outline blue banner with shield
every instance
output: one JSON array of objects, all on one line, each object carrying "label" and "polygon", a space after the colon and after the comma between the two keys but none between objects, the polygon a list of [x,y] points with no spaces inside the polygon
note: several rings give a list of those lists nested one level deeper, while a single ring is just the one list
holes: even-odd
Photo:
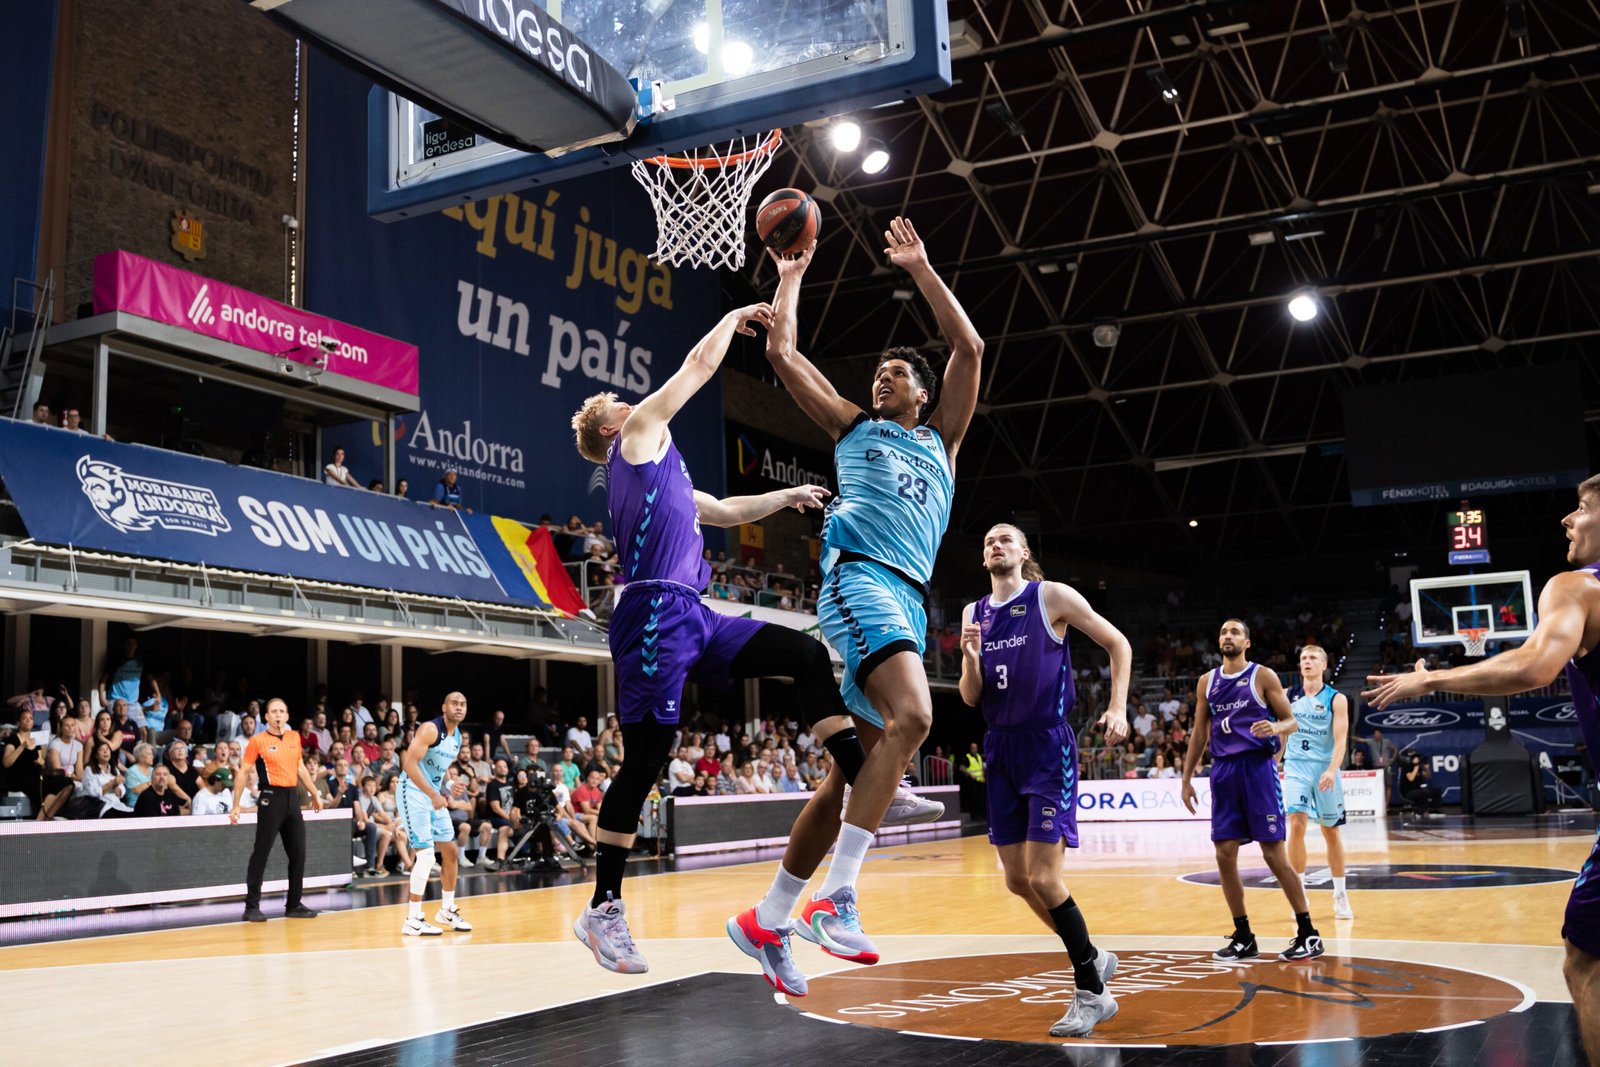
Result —
[{"label": "blue banner with shield", "polygon": [[128,555],[469,600],[547,607],[520,576],[501,578],[457,511],[422,506],[389,496],[142,446],[107,441],[86,434],[0,418],[0,474],[31,537],[39,541]]}]

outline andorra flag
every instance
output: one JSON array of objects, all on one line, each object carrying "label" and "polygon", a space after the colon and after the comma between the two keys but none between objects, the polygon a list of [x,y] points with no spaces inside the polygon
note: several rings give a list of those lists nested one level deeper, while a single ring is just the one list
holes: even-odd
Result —
[{"label": "andorra flag", "polygon": [[572,616],[583,610],[586,606],[556,550],[548,530],[541,527],[531,528],[513,520],[494,516],[462,515],[477,542],[484,550],[486,560],[507,593],[514,598],[534,601]]}]

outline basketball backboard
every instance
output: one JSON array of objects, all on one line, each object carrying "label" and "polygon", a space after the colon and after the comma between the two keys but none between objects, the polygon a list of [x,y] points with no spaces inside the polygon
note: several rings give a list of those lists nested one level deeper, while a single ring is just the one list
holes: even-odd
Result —
[{"label": "basketball backboard", "polygon": [[1417,647],[1463,643],[1462,632],[1468,630],[1484,630],[1486,641],[1523,640],[1531,634],[1536,622],[1529,571],[1524,570],[1416,579],[1411,582],[1413,642]]},{"label": "basketball backboard", "polygon": [[660,83],[674,107],[641,124],[625,142],[544,155],[519,152],[440,122],[438,116],[386,90],[375,89],[369,102],[369,210],[376,218],[395,220],[506,191],[524,189],[631,164],[634,159],[674,152],[921,95],[948,87],[951,81],[947,15],[944,0],[813,0],[800,4],[776,4],[766,0],[552,0],[539,4],[627,78]]}]

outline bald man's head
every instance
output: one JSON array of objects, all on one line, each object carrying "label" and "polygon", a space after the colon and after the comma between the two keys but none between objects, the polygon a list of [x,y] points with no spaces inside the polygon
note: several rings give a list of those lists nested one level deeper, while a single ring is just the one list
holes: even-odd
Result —
[{"label": "bald man's head", "polygon": [[448,725],[453,727],[465,719],[468,705],[466,697],[461,692],[450,692],[444,699],[441,709],[442,715]]}]

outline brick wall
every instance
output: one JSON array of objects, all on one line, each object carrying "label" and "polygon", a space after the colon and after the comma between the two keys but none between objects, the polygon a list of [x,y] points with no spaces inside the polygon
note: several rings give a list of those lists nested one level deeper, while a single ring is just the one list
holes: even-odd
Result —
[{"label": "brick wall", "polygon": [[[65,63],[58,71],[58,91],[65,93],[66,128],[52,133],[68,137],[64,245],[45,251],[66,266],[66,306],[70,309],[89,298],[91,259],[102,252],[120,248],[284,300],[285,214],[294,215],[297,195],[292,181],[295,40],[245,3],[210,0],[67,0]],[[179,208],[202,221],[206,257],[189,263],[173,247],[171,222]]]}]

